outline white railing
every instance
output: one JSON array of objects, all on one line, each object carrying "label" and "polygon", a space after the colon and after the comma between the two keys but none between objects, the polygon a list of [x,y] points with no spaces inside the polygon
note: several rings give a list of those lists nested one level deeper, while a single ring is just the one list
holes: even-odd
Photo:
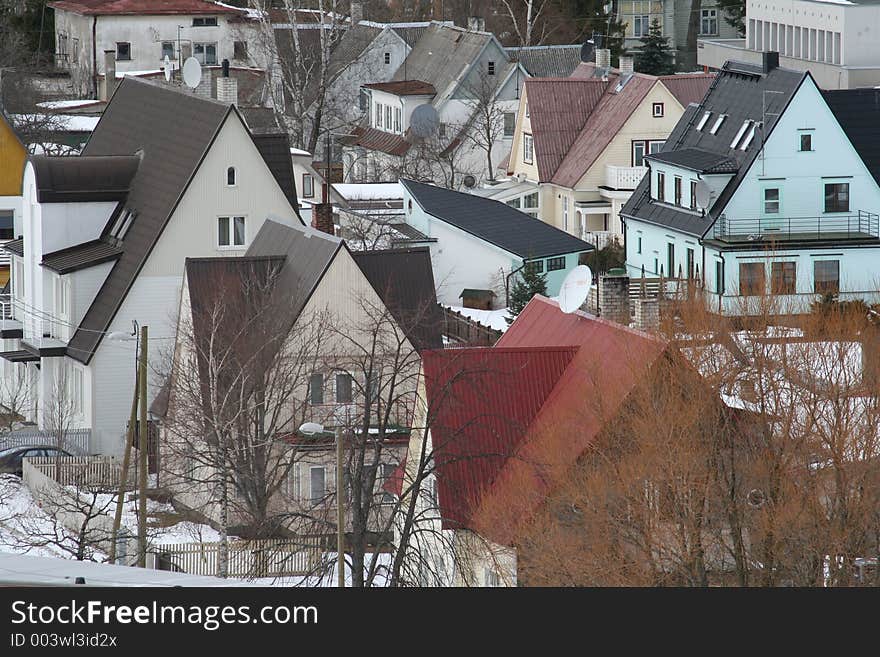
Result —
[{"label": "white railing", "polygon": [[587,231],[582,235],[581,239],[591,244],[599,251],[615,241],[622,244],[622,237],[618,233],[611,231]]},{"label": "white railing", "polygon": [[[322,551],[319,538],[303,538],[299,539],[269,539],[246,541],[230,541],[228,548],[228,576],[241,578],[276,577],[306,574],[315,571],[320,563]],[[219,572],[218,561],[220,542],[205,543],[204,542],[155,545],[151,550],[155,555],[156,568],[198,575],[217,576]]]},{"label": "white railing", "polygon": [[612,165],[606,165],[606,186],[613,189],[626,190],[634,190],[641,181],[647,171],[647,167],[642,166],[632,167],[624,167]]},{"label": "white railing", "polygon": [[[97,488],[110,491],[118,489],[121,478],[122,466],[122,460],[112,456],[88,456],[86,457],[47,457],[29,458],[23,459],[37,471],[62,486],[75,486],[79,488]],[[134,489],[136,481],[136,471],[134,465],[137,461],[134,455],[127,477],[127,488]]]}]

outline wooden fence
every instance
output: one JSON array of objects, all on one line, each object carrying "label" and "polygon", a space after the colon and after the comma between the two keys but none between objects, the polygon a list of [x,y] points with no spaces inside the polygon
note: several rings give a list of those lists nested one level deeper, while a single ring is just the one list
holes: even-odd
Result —
[{"label": "wooden fence", "polygon": [[[61,458],[49,457],[25,458],[27,462],[42,474],[62,486],[74,486],[84,488],[97,488],[101,490],[112,491],[118,490],[122,469],[122,459],[111,456],[87,456],[85,457],[65,457]],[[127,479],[128,488],[133,489],[136,485],[136,472],[137,455],[134,449]]]},{"label": "wooden fence", "polygon": [[[228,552],[228,576],[241,578],[276,577],[307,574],[314,571],[320,563],[322,550],[318,539],[263,539],[250,541],[230,541]],[[221,542],[166,544],[153,547],[156,568],[198,575],[218,576],[218,559]]]},{"label": "wooden fence", "polygon": [[493,346],[500,339],[502,332],[488,327],[449,308],[441,305],[440,307],[443,314],[443,334],[452,341],[468,346]]}]

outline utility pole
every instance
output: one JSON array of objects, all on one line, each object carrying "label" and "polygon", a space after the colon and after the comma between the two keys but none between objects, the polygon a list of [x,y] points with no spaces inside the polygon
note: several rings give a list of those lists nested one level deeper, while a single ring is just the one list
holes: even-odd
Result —
[{"label": "utility pole", "polygon": [[138,378],[138,390],[140,401],[140,415],[138,425],[139,471],[138,544],[138,567],[146,568],[146,498],[148,463],[147,398],[147,365],[148,343],[148,326],[141,326],[140,355]]},{"label": "utility pole", "polygon": [[139,392],[139,371],[136,377],[135,388],[133,397],[124,455],[120,478],[119,488],[112,531],[111,542],[109,552],[109,563],[114,564],[116,560],[116,554],[118,535],[120,529],[125,491],[127,486],[132,446],[134,441],[134,435],[137,422],[137,415]]},{"label": "utility pole", "polygon": [[344,506],[345,492],[343,482],[343,460],[342,427],[337,427],[335,431],[337,468],[336,475],[337,507],[337,553],[338,563],[337,567],[338,575],[338,588],[345,588],[345,577],[344,524]]}]

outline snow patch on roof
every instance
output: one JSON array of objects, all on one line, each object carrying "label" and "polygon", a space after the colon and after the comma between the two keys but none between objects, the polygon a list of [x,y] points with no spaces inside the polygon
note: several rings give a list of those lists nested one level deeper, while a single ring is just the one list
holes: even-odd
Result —
[{"label": "snow patch on roof", "polygon": [[403,199],[403,192],[399,183],[339,183],[333,185],[334,189],[343,197],[348,201],[359,200],[368,200]]}]

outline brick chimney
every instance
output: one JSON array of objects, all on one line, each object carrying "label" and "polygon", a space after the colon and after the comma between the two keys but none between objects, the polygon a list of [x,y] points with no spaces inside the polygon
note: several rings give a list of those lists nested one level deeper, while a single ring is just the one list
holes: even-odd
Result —
[{"label": "brick chimney", "polygon": [[194,91],[195,95],[211,99],[213,95],[212,91],[213,71],[205,65],[201,71],[201,79],[199,84]]},{"label": "brick chimney", "polygon": [[107,101],[111,98],[116,88],[116,55],[115,50],[104,50],[104,67],[105,71],[104,80],[104,93],[101,99]]},{"label": "brick chimney", "polygon": [[334,236],[335,234],[333,215],[333,207],[331,203],[319,203],[312,206],[312,227],[318,230]]},{"label": "brick chimney", "polygon": [[473,31],[481,32],[485,31],[485,20],[483,17],[475,16],[470,16],[468,19],[468,30]]},{"label": "brick chimney", "polygon": [[599,277],[598,295],[599,311],[602,317],[626,326],[630,325],[629,292],[629,276],[621,276],[603,275]]},{"label": "brick chimney", "polygon": [[604,48],[596,48],[595,53],[596,62],[596,66],[600,68],[610,68],[611,64],[611,50]]},{"label": "brick chimney", "polygon": [[619,59],[619,69],[621,74],[632,73],[634,72],[634,57],[627,55],[621,55]]},{"label": "brick chimney", "polygon": [[216,90],[217,100],[227,104],[238,104],[237,85],[237,79],[229,75],[229,59],[224,59],[222,63],[222,75],[216,81],[217,86]]},{"label": "brick chimney", "polygon": [[352,1],[350,7],[351,24],[354,26],[364,19],[364,8],[362,2],[358,2]]}]

